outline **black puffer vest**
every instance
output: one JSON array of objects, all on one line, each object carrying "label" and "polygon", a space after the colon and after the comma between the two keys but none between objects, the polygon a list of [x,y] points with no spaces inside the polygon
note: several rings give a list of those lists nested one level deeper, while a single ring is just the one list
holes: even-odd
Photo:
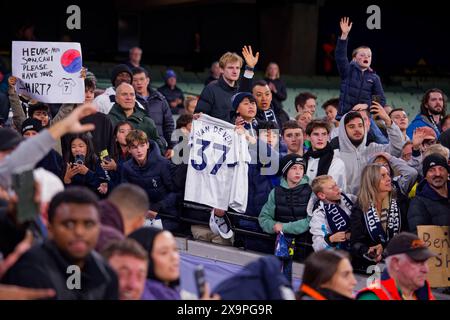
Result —
[{"label": "black puffer vest", "polygon": [[294,188],[290,189],[279,186],[275,187],[275,201],[276,205],[275,212],[275,220],[280,222],[285,223],[291,222],[303,219],[307,217],[307,205],[312,192],[311,187],[307,184],[301,184]]}]

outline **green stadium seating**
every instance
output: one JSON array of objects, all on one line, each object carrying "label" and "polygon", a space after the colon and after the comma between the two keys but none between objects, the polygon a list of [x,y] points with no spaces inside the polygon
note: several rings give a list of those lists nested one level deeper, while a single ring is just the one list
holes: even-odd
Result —
[{"label": "green stadium seating", "polygon": [[[390,79],[390,86],[384,86],[387,104],[394,108],[403,107],[411,119],[416,115],[419,110],[422,97],[424,92],[428,89],[436,87],[440,88],[446,92],[450,92],[450,83],[444,79],[434,77],[430,77],[426,79],[418,77],[392,76]],[[295,117],[296,112],[294,104],[295,98],[300,92],[308,91],[318,96],[316,114],[319,118],[325,115],[321,107],[326,100],[339,96],[340,77],[312,76],[303,76],[283,75],[282,80],[287,84],[287,98],[283,103],[285,109],[291,117]],[[186,94],[199,95],[202,91],[204,87],[203,83],[209,74],[209,69],[195,73],[176,66],[172,67],[161,65],[144,65],[150,72],[153,87],[157,88],[163,85],[165,71],[170,68],[177,72],[178,78],[178,85]],[[97,76],[99,88],[104,89],[110,86],[110,75],[115,63],[86,61],[84,65]],[[263,79],[263,71],[256,71],[255,79]]]}]

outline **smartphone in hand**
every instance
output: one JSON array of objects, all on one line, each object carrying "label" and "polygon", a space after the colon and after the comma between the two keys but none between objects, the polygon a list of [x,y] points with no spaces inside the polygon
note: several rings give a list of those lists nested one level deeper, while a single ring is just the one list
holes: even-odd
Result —
[{"label": "smartphone in hand", "polygon": [[198,296],[200,298],[204,296],[205,292],[205,287],[206,281],[205,276],[204,269],[203,265],[198,265],[195,270],[194,273]]},{"label": "smartphone in hand", "polygon": [[372,95],[372,101],[376,102],[380,104],[381,104],[381,96],[379,95]]},{"label": "smartphone in hand", "polygon": [[107,149],[105,149],[100,152],[100,157],[99,157],[102,162],[105,161],[110,162],[111,160],[111,158],[110,157]]},{"label": "smartphone in hand", "polygon": [[12,175],[12,187],[16,194],[18,199],[17,208],[17,222],[21,224],[28,221],[33,221],[39,214],[38,205],[34,202],[35,194],[35,185],[33,173],[33,170],[29,170],[21,173]]}]

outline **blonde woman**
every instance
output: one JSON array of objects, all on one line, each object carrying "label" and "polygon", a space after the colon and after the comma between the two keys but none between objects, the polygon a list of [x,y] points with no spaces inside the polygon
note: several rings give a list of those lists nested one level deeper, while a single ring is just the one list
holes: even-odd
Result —
[{"label": "blonde woman", "polygon": [[393,192],[391,178],[388,170],[380,164],[369,164],[364,168],[362,172],[360,188],[357,197],[358,197],[357,204],[352,211],[351,220],[351,238],[350,238],[352,254],[356,261],[363,265],[361,267],[380,262],[382,259],[383,250],[392,238],[401,231],[402,227],[401,214],[397,201],[396,196]]},{"label": "blonde woman", "polygon": [[264,79],[267,83],[271,91],[273,96],[272,101],[276,109],[277,108],[283,108],[282,102],[287,99],[287,95],[286,86],[280,78],[280,70],[278,64],[274,62],[270,62],[267,66]]}]

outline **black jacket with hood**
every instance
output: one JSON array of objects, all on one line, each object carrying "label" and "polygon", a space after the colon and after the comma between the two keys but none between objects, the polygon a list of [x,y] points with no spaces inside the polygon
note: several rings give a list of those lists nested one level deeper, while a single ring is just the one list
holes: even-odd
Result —
[{"label": "black jacket with hood", "polygon": [[236,83],[234,87],[232,87],[227,84],[222,75],[217,81],[213,81],[204,88],[201,94],[195,110],[195,113],[203,112],[211,116],[231,123],[232,101],[233,95],[239,92],[251,92],[252,79],[244,77],[241,78],[239,82],[239,87]]}]

